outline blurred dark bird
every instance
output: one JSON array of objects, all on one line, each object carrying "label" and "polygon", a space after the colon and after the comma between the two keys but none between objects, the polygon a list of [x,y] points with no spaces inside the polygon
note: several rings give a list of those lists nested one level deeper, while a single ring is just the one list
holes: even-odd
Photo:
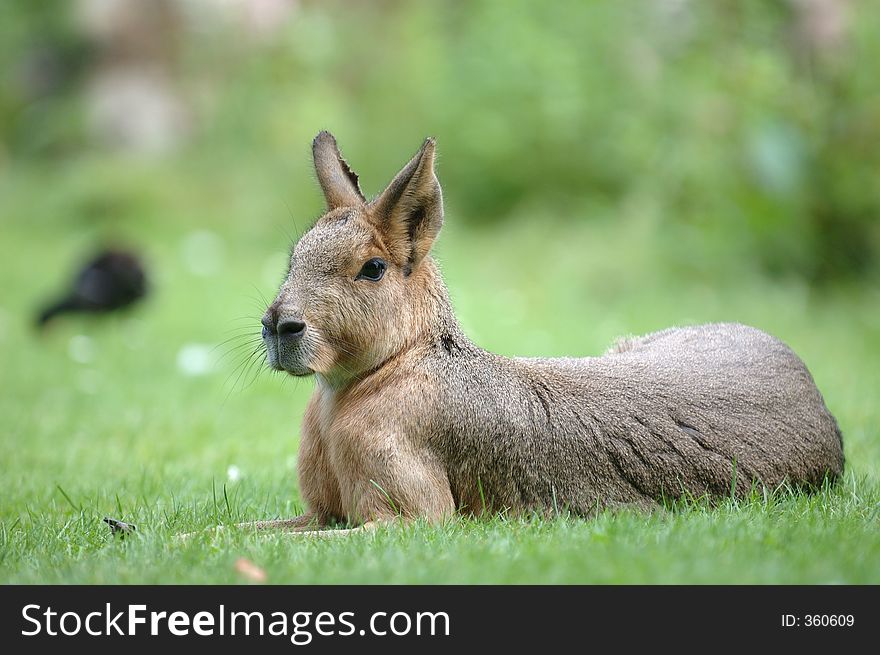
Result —
[{"label": "blurred dark bird", "polygon": [[135,525],[110,517],[105,517],[101,520],[109,526],[112,535],[116,537],[123,538],[127,535],[134,533],[137,529]]},{"label": "blurred dark bird", "polygon": [[140,259],[132,253],[119,250],[106,250],[96,256],[81,268],[66,295],[47,306],[39,315],[37,321],[39,327],[43,327],[54,318],[62,314],[77,312],[98,313],[109,312],[131,305],[146,295],[148,287],[146,274]]}]

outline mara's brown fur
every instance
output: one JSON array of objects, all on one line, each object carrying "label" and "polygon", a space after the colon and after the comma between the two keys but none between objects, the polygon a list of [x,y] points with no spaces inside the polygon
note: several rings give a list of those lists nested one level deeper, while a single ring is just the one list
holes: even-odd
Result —
[{"label": "mara's brown fur", "polygon": [[269,365],[298,376],[315,374],[317,384],[303,420],[298,464],[299,480],[308,512],[294,519],[260,523],[256,527],[304,529],[342,523],[356,526],[399,517],[441,518],[457,511],[475,515],[505,511],[587,515],[606,506],[654,507],[665,498],[742,495],[757,485],[772,488],[785,483],[809,489],[840,476],[844,465],[841,434],[803,362],[784,344],[759,330],[734,323],[671,329],[621,342],[601,357],[552,359],[504,358],[474,346],[459,327],[438,269],[429,253],[444,220],[441,190],[434,171],[435,142],[429,139],[378,198],[368,202],[330,134],[322,131],[313,142],[315,166],[329,209],[294,247],[287,279],[262,320]]}]

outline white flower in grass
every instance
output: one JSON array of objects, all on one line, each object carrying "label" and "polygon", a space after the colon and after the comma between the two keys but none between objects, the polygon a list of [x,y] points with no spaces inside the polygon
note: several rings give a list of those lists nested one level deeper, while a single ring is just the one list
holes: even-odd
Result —
[{"label": "white flower in grass", "polygon": [[181,254],[184,264],[191,273],[203,277],[211,277],[221,272],[224,260],[225,248],[222,238],[215,233],[208,230],[196,230],[186,235],[181,244]]},{"label": "white flower in grass", "polygon": [[68,346],[68,353],[71,359],[77,363],[84,364],[91,362],[95,358],[96,349],[93,341],[89,336],[81,335],[74,335],[70,340]]},{"label": "white flower in grass", "polygon": [[241,476],[241,472],[238,466],[234,465],[228,465],[227,472],[227,477],[229,482],[233,483],[238,481]]},{"label": "white flower in grass", "polygon": [[193,377],[205,375],[209,373],[214,369],[215,361],[212,350],[212,346],[206,344],[194,343],[190,343],[181,347],[177,354],[176,361],[178,370],[185,376]]}]

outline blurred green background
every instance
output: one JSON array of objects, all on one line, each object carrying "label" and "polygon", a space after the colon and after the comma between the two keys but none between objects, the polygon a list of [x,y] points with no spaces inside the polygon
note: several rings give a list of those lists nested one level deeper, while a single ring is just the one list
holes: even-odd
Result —
[{"label": "blurred green background", "polygon": [[[288,514],[299,509],[294,472],[297,426],[312,383],[285,381],[249,365],[247,339],[259,333],[258,319],[283,277],[289,245],[323,210],[310,162],[310,141],[321,128],[333,131],[368,195],[378,193],[428,135],[436,136],[448,219],[436,251],[462,322],[478,344],[509,355],[591,355],[603,351],[616,336],[693,322],[731,320],[754,324],[788,341],[805,360],[844,430],[849,470],[857,494],[876,487],[880,471],[876,401],[880,378],[880,182],[880,3],[839,0],[696,0],[363,2],[263,0],[80,0],[63,4],[14,1],[0,4],[0,433],[3,499],[0,550],[10,580],[103,580],[86,558],[106,537],[94,520],[109,512],[174,530],[217,522],[217,489],[228,484],[241,518]],[[67,319],[40,336],[32,328],[33,313],[96,247],[117,242],[143,253],[153,280],[149,301],[117,317]],[[857,551],[852,569],[823,571],[810,579],[877,580]],[[779,552],[780,573],[757,579],[804,580]],[[166,580],[158,568],[147,579]]]},{"label": "blurred green background", "polygon": [[[79,0],[60,7],[46,3],[7,2],[0,11],[4,84],[0,105],[0,163],[6,179],[40,162],[40,174],[75,175],[89,166],[113,168],[120,178],[79,188],[79,202],[57,218],[98,228],[154,218],[147,209],[165,215],[176,206],[161,205],[168,187],[152,180],[153,170],[187,165],[186,188],[195,196],[202,180],[216,183],[198,219],[220,230],[232,212],[207,213],[232,201],[253,204],[253,230],[283,219],[272,202],[288,201],[303,223],[319,208],[309,182],[307,144],[320,127],[333,130],[374,191],[428,133],[439,138],[450,213],[460,225],[497,225],[515,220],[598,221],[612,216],[623,228],[639,221],[664,254],[664,264],[704,276],[753,270],[817,282],[865,276],[876,269],[880,204],[880,82],[871,63],[880,59],[880,8],[874,3],[833,0],[744,1],[630,0],[622,2],[293,2],[285,0],[166,0],[141,4],[128,0]],[[167,155],[145,171],[118,157],[124,152]]]}]

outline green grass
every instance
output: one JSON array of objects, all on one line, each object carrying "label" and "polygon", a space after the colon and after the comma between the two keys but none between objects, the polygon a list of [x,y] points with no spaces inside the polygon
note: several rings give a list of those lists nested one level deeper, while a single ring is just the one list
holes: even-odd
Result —
[{"label": "green grass", "polygon": [[[871,284],[814,291],[793,280],[769,280],[754,272],[749,264],[712,268],[710,235],[658,229],[647,219],[609,215],[556,217],[526,212],[486,229],[466,229],[456,223],[455,188],[445,189],[451,204],[438,254],[462,322],[478,344],[506,354],[585,355],[601,352],[617,336],[692,322],[736,320],[757,325],[786,340],[806,361],[844,431],[848,473],[837,487],[811,496],[783,494],[708,507],[698,503],[649,515],[624,512],[583,520],[451,520],[445,524],[396,526],[331,542],[230,532],[180,543],[172,535],[229,522],[293,515],[302,509],[294,477],[298,426],[312,383],[251,370],[236,383],[237,350],[201,377],[183,375],[176,363],[186,344],[241,346],[282,274],[289,236],[318,212],[320,198],[305,178],[291,191],[283,172],[251,163],[233,171],[189,158],[167,166],[83,159],[67,167],[15,169],[0,179],[0,533],[0,581],[32,583],[222,583],[239,581],[232,564],[241,555],[259,564],[278,583],[880,583],[880,409],[878,405],[880,336],[879,291]],[[127,315],[102,319],[72,318],[39,337],[31,328],[30,318],[39,299],[52,291],[93,238],[109,234],[142,246],[156,275],[151,300]],[[188,234],[209,228],[224,246],[216,270],[206,277],[191,272],[185,253]],[[100,520],[106,514],[138,524],[139,534],[124,541],[114,540]]]}]

